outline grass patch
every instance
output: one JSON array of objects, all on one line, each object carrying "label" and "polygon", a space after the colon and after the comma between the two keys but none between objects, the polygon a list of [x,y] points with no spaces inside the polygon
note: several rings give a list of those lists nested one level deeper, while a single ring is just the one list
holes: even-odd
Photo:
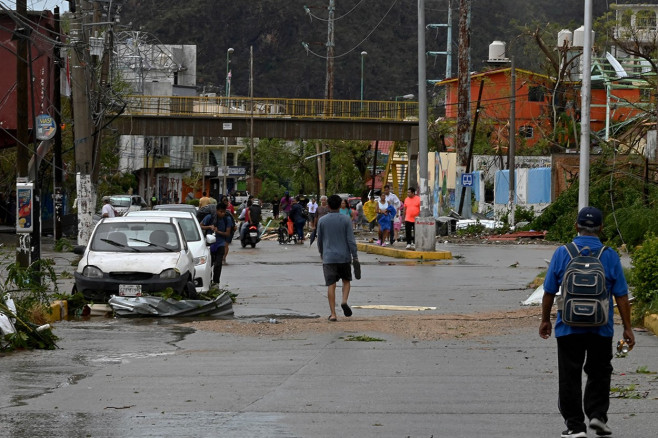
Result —
[{"label": "grass patch", "polygon": [[366,335],[350,335],[342,339],[346,341],[368,342],[383,342],[386,340],[379,338],[377,338]]},{"label": "grass patch", "polygon": [[636,390],[637,384],[631,384],[625,387],[611,387],[610,389],[611,397],[617,398],[634,399],[641,399],[647,397],[648,393],[640,393]]},{"label": "grass patch", "polygon": [[641,374],[658,374],[654,371],[650,371],[647,366],[641,366],[636,369],[636,373]]}]

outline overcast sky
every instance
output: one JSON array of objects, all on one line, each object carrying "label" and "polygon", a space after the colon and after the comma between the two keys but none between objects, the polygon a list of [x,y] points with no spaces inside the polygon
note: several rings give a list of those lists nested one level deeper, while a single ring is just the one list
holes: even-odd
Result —
[{"label": "overcast sky", "polygon": [[[69,2],[62,0],[27,0],[27,6],[28,10],[49,10],[53,11],[54,7],[59,6],[61,13],[68,11],[69,7]],[[0,0],[0,3],[9,9],[16,10],[16,0]]]}]

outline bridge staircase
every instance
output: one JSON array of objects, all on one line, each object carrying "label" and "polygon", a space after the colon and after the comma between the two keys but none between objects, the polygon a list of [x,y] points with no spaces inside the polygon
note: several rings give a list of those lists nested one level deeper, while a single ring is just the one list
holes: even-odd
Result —
[{"label": "bridge staircase", "polygon": [[407,150],[398,150],[394,141],[389,152],[389,158],[383,176],[383,185],[387,184],[391,187],[391,191],[396,194],[401,201],[402,201],[406,198],[408,183],[409,164]]}]

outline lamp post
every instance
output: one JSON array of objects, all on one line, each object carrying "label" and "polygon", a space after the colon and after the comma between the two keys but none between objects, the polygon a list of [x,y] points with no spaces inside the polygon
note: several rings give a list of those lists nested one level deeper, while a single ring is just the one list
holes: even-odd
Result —
[{"label": "lamp post", "polygon": [[[225,135],[224,140],[223,169],[223,175],[222,194],[228,196],[227,185],[228,163],[227,164],[228,156],[228,137]],[[225,90],[227,101],[226,99],[227,112],[230,112],[230,100],[229,102],[230,94],[231,75],[230,66],[230,56],[234,51],[233,47],[232,48],[227,49],[226,67],[227,69],[226,80],[226,90]]]},{"label": "lamp post", "polygon": [[402,99],[407,100],[413,99],[415,97],[414,94],[405,94],[407,95],[395,96],[395,98],[396,116],[399,116],[399,112],[398,99]]},{"label": "lamp post", "polygon": [[364,60],[367,55],[367,51],[362,51],[361,54],[361,87],[360,91],[361,91],[360,95],[361,105],[361,113],[363,113],[364,88]]}]

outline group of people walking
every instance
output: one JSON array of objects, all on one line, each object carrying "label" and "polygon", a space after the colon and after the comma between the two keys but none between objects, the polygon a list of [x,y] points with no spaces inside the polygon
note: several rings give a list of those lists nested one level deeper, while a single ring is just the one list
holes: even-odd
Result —
[{"label": "group of people walking", "polygon": [[378,199],[371,195],[369,200],[363,206],[363,212],[365,219],[368,223],[368,227],[369,231],[373,231],[375,226],[379,225],[379,238],[376,243],[382,246],[393,245],[398,239],[401,228],[404,220],[406,249],[415,249],[415,219],[420,213],[420,197],[416,195],[416,191],[414,187],[408,187],[407,196],[403,203],[395,194],[390,191],[390,187],[387,183],[384,187]]}]

